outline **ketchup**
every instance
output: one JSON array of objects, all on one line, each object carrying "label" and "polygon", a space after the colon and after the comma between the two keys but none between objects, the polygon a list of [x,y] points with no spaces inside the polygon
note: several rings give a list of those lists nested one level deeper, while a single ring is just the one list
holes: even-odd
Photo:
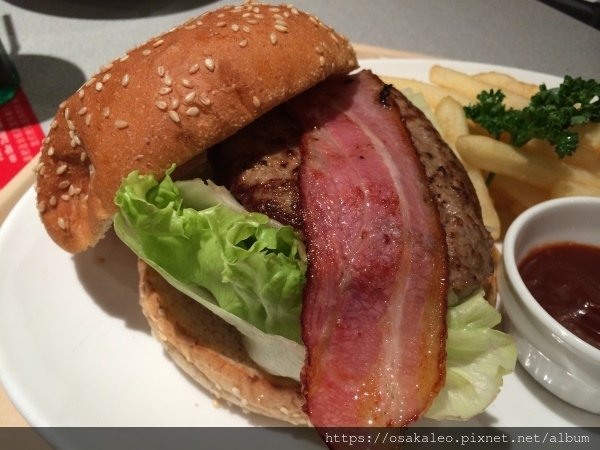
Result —
[{"label": "ketchup", "polygon": [[528,253],[518,266],[522,278],[529,291],[542,307],[555,319],[562,325],[581,339],[600,349],[600,247],[596,247],[569,242],[559,242],[537,248]]}]

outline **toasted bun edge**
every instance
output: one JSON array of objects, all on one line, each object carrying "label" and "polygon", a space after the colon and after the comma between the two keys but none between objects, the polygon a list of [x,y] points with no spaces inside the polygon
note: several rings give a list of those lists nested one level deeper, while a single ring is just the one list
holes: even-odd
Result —
[{"label": "toasted bun edge", "polygon": [[214,396],[240,408],[244,411],[256,413],[296,425],[308,425],[308,419],[302,410],[303,400],[300,384],[294,380],[269,374],[259,367],[251,360],[243,346],[240,333],[204,307],[169,285],[157,272],[140,260],[138,266],[140,276],[139,287],[141,307],[155,338],[162,343],[165,350],[175,363],[194,380]]}]

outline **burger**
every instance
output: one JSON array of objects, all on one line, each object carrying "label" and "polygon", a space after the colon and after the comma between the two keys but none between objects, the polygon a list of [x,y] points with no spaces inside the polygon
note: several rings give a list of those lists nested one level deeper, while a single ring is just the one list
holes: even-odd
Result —
[{"label": "burger", "polygon": [[249,2],[208,12],[142,44],[103,67],[60,106],[43,146],[37,173],[37,208],[50,237],[63,249],[77,254],[95,245],[111,226],[139,258],[139,302],[153,332],[177,365],[212,394],[242,409],[296,424],[328,426],[405,426],[422,417],[466,419],[486,409],[515,363],[515,350],[509,337],[494,329],[501,317],[484,297],[493,298],[494,275],[493,242],[484,226],[475,192],[462,166],[423,113],[406,96],[368,71],[360,69],[349,41],[316,18],[289,5],[268,5]]}]

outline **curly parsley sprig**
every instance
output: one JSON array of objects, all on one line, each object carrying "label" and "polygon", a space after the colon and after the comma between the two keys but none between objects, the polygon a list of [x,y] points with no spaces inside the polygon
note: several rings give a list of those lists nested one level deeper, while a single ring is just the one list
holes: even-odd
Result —
[{"label": "curly parsley sprig", "polygon": [[521,147],[531,139],[536,138],[546,140],[554,145],[557,155],[561,158],[570,155],[576,150],[579,140],[578,134],[570,127],[590,122],[600,122],[600,83],[594,80],[588,80],[566,76],[559,87],[549,89],[543,84],[539,86],[539,92],[532,96],[529,105],[521,110],[506,107],[502,104],[505,96],[501,90],[482,91],[477,97],[478,103],[464,108],[466,116],[485,128],[492,135],[497,138],[503,133],[507,133],[513,145]]}]

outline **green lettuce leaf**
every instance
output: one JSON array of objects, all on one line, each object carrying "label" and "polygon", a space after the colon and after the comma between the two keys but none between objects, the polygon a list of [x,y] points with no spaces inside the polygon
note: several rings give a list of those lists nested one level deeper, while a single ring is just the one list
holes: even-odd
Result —
[{"label": "green lettuce leaf", "polygon": [[140,257],[159,272],[171,283],[236,327],[251,341],[248,346],[256,349],[264,346],[264,341],[271,342],[264,358],[280,353],[281,344],[274,346],[276,342],[284,341],[284,347],[301,347],[300,315],[306,267],[301,239],[291,227],[275,225],[266,215],[246,212],[223,189],[199,180],[183,182],[180,187],[167,175],[160,183],[150,176],[133,172],[125,180],[115,198],[119,211],[115,218],[115,229],[120,238]]},{"label": "green lettuce leaf", "polygon": [[516,363],[517,352],[512,336],[492,328],[500,323],[501,315],[485,299],[482,291],[449,308],[447,319],[448,328],[446,380],[443,389],[434,400],[425,416],[434,419],[467,419],[480,413],[494,400],[502,385],[502,377],[512,372]]}]

